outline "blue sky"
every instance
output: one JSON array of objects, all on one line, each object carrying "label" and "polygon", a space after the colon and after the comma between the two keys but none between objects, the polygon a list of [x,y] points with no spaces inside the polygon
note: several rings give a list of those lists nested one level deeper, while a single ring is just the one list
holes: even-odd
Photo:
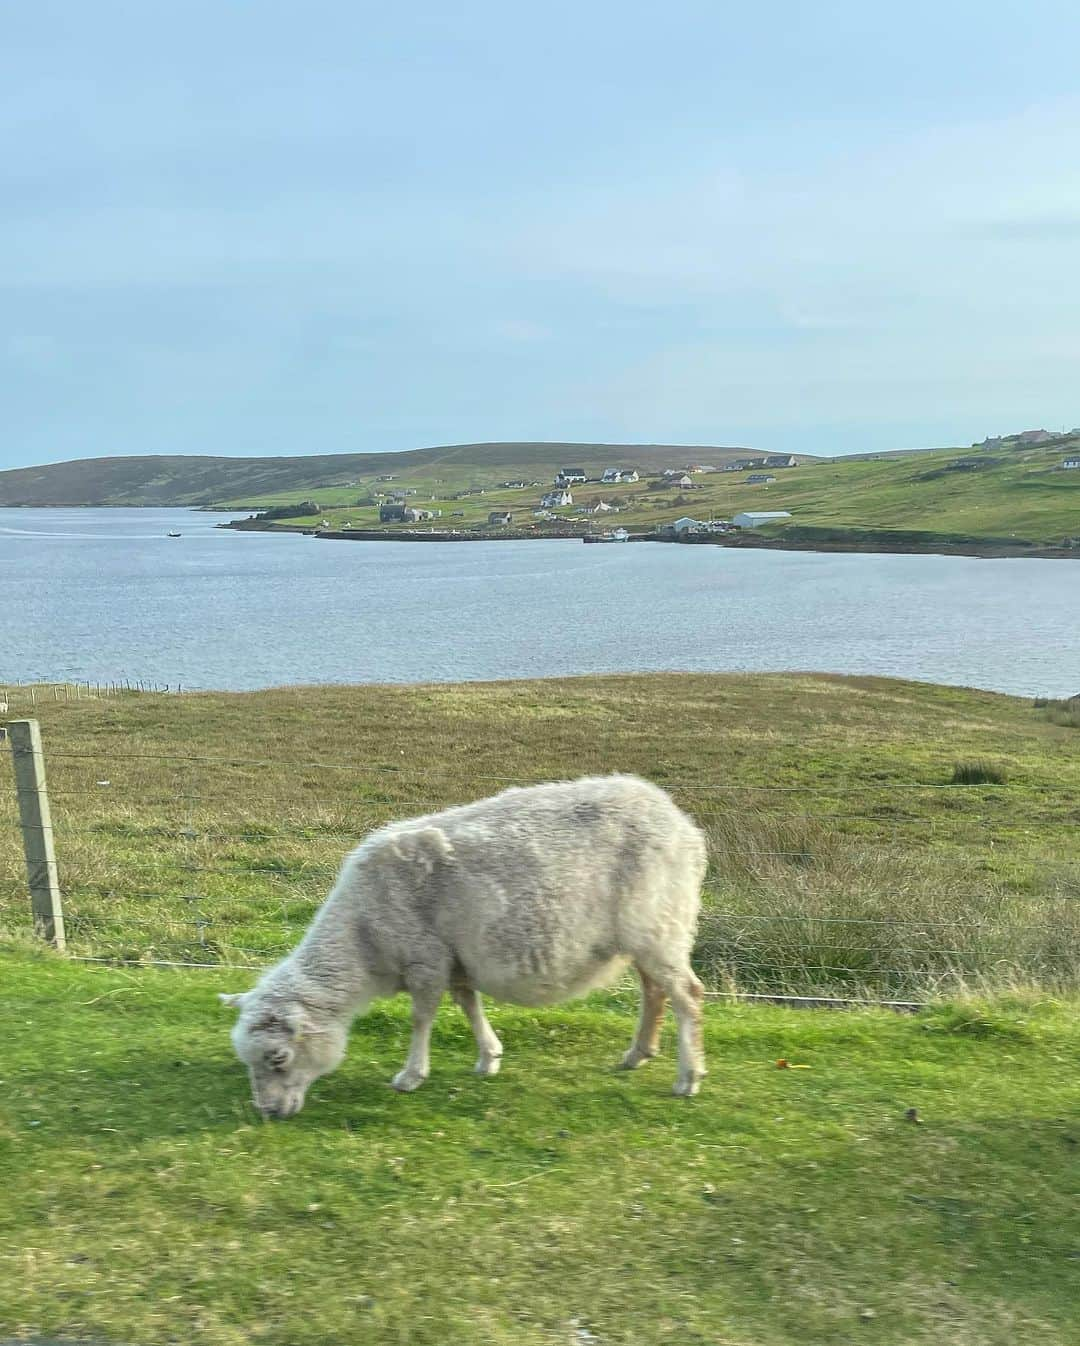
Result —
[{"label": "blue sky", "polygon": [[0,466],[132,453],[274,454],[395,449],[472,440],[561,439],[739,444],[828,454],[969,441],[991,432],[1080,424],[1080,9],[1067,3],[728,3],[379,3],[339,0],[95,0],[94,4],[6,2],[0,56]]}]

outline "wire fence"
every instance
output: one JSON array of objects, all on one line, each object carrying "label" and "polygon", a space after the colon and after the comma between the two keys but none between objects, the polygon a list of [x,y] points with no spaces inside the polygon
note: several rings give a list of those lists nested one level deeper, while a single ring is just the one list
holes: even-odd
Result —
[{"label": "wire fence", "polygon": [[[1080,806],[1075,793],[1052,785],[946,784],[908,780],[755,782],[698,780],[685,770],[658,768],[652,774],[698,822],[709,838],[710,856],[695,962],[710,992],[725,994],[913,1002],[952,987],[1025,983],[1060,988],[1075,985],[1080,972]],[[377,825],[462,802],[537,778],[483,774],[428,762],[367,763],[224,753],[118,752],[113,744],[99,751],[48,749],[49,795],[68,955],[89,961],[197,968],[257,968],[292,948],[327,892],[346,853]],[[16,787],[0,776],[0,929],[19,937],[33,931]]]},{"label": "wire fence", "polygon": [[183,690],[181,683],[163,683],[153,680],[123,677],[101,681],[87,680],[0,684],[0,714],[33,714],[39,705],[61,702],[118,698],[142,693],[165,694],[180,694]]}]

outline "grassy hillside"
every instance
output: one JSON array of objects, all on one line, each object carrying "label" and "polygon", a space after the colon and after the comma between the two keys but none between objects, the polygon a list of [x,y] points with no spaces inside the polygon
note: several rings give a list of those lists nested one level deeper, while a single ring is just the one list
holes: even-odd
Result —
[{"label": "grassy hillside", "polygon": [[[579,507],[601,499],[619,510],[596,519],[646,531],[686,514],[702,519],[730,517],[743,510],[790,510],[790,528],[886,530],[926,536],[1016,540],[1045,544],[1080,535],[1080,471],[1060,471],[1061,459],[1080,450],[1079,439],[1067,437],[1031,448],[1010,444],[979,450],[942,449],[924,452],[832,460],[802,458],[797,469],[774,469],[775,483],[754,484],[748,472],[697,473],[689,490],[659,489],[652,484],[663,468],[703,461],[717,466],[750,454],[748,450],[713,447],[571,444],[496,444],[445,446],[395,454],[252,459],[178,457],[101,459],[0,473],[0,504],[207,504],[244,511],[314,500],[323,513],[288,520],[290,526],[380,528],[378,504],[395,491],[409,491],[408,503],[442,513],[429,527],[489,531],[488,514],[505,509],[514,513],[514,527],[542,531],[564,525],[535,521],[532,513],[560,466],[580,466],[595,479],[609,466],[634,466],[642,473],[640,482],[601,486],[597,480],[574,488],[574,506],[557,512],[585,529],[591,526]],[[502,485],[521,479],[521,489]]]},{"label": "grassy hillside", "polygon": [[[494,1009],[508,1055],[497,1079],[471,1076],[472,1047],[462,1017],[445,1008],[435,1028],[432,1080],[416,1095],[397,1095],[384,1083],[400,1061],[409,1029],[403,1004],[392,1002],[358,1023],[345,1067],[313,1088],[306,1110],[287,1124],[258,1123],[214,992],[236,987],[236,975],[101,969],[0,952],[3,1088],[0,1107],[0,1334],[123,1343],[297,1346],[356,1341],[375,1346],[655,1346],[668,1342],[723,1346],[940,1346],[1073,1346],[1080,1332],[1076,1285],[1080,1214],[1077,1192],[1080,1028],[1075,1004],[1025,997],[942,1005],[916,1018],[881,1011],[842,1014],[727,1005],[705,1011],[711,1074],[692,1102],[670,1097],[670,1054],[629,1077],[611,1072],[633,1026],[633,1007],[618,995],[543,1013]],[[807,1069],[777,1070],[778,1057]]]},{"label": "grassy hillside", "polygon": [[[1078,439],[1064,440],[1032,448],[1007,447],[991,451],[946,449],[878,458],[803,461],[797,469],[774,469],[775,483],[753,484],[749,472],[694,474],[691,490],[654,489],[648,480],[611,486],[595,483],[574,487],[574,507],[559,509],[560,516],[579,519],[583,531],[588,525],[576,507],[600,499],[618,507],[619,514],[600,516],[603,523],[648,530],[687,514],[698,519],[729,518],[744,510],[789,510],[791,527],[893,530],[917,534],[1027,540],[1045,544],[1080,535],[1080,471],[1060,471],[1062,458],[1078,451]],[[532,520],[542,489],[508,490],[498,487],[499,473],[479,474],[472,483],[485,486],[485,494],[454,499],[459,483],[438,482],[421,472],[402,471],[392,485],[366,479],[356,491],[312,493],[331,526],[378,527],[378,507],[356,505],[374,490],[414,489],[410,503],[444,512],[436,527],[485,528],[491,510],[513,510],[515,526],[547,527]],[[263,506],[293,502],[300,497],[288,492],[256,501]],[[289,521],[299,526],[313,526],[318,516]]]},{"label": "grassy hillside", "polygon": [[330,500],[352,498],[356,486],[369,486],[380,473],[402,473],[430,485],[465,486],[477,478],[497,479],[520,473],[548,480],[561,465],[582,465],[599,473],[603,467],[626,458],[663,468],[693,461],[722,462],[747,454],[747,450],[706,446],[580,444],[576,443],[510,442],[440,446],[395,453],[317,455],[300,457],[240,458],[191,456],[153,456],[90,459],[0,472],[0,505],[198,505],[235,502],[273,502],[305,498],[315,490]]},{"label": "grassy hillside", "polygon": [[[1070,719],[1003,695],[883,680],[811,676],[652,675],[454,686],[313,688],[65,703],[39,699],[72,947],[82,955],[257,964],[289,947],[330,884],[342,856],[371,826],[492,792],[503,783],[619,769],[640,772],[669,787],[710,833],[712,857],[697,959],[704,979],[715,988],[917,996],[945,985],[1075,987],[1080,977],[1080,737]],[[28,924],[13,797],[0,795],[0,922],[16,933]],[[12,690],[10,714],[29,713],[28,693]]]}]

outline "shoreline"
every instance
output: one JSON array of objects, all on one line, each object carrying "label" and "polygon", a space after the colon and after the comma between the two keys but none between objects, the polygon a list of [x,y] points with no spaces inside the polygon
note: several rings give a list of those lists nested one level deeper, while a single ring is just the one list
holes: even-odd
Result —
[{"label": "shoreline", "polygon": [[[706,535],[696,534],[680,538],[666,538],[654,533],[631,533],[627,541],[686,546],[718,546],[734,549],[876,554],[965,556],[977,559],[1080,559],[1080,547],[1057,547],[1032,543],[1015,544],[989,539],[984,543],[974,539],[955,543],[937,540],[923,544],[908,537],[895,538],[833,538],[765,537],[751,533]],[[320,530],[288,524],[242,519],[216,526],[234,531],[274,532],[299,534],[332,541],[421,543],[428,542],[473,543],[582,540],[586,534],[580,529],[537,532],[521,530],[490,533],[435,531],[397,531],[370,529]]]}]

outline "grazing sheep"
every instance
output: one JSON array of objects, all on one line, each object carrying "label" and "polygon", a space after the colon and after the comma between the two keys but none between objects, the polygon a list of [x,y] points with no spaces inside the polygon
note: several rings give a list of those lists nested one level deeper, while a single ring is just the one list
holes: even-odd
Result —
[{"label": "grazing sheep", "polygon": [[609,982],[632,960],[640,979],[642,998],[638,1030],[620,1065],[631,1070],[657,1054],[665,1002],[670,997],[678,1023],[678,1077],[673,1092],[692,1096],[705,1072],[700,1018],[702,987],[689,966],[707,854],[702,833],[660,788],[632,776],[618,775],[507,790],[492,798],[379,828],[352,852],[299,946],[247,992],[220,998],[241,1011],[231,1036],[238,1055],[249,1068],[255,1105],[264,1115],[284,1118],[299,1112],[310,1083],[341,1064],[351,1020],[374,999],[405,990],[412,996],[412,1036],[407,1061],[391,1083],[398,1091],[414,1091],[429,1074],[429,1039],[437,1007],[447,989],[469,1019],[480,1051],[476,1072],[487,1077],[498,1072],[503,1047],[484,1015],[479,992],[526,1006],[554,1005]]}]

